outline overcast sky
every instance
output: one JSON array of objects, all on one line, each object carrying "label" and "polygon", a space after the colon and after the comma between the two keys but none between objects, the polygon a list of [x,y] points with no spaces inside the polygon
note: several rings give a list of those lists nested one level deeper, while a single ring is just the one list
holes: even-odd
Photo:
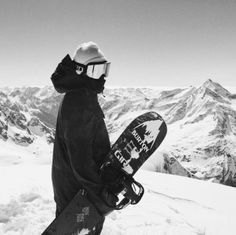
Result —
[{"label": "overcast sky", "polygon": [[0,86],[51,85],[50,76],[61,59],[68,53],[72,56],[76,47],[83,42],[92,41],[96,42],[111,62],[110,76],[107,80],[107,86],[182,86],[199,85],[209,78],[226,86],[236,86],[236,0],[151,0],[147,1],[141,0],[85,0],[0,0]]}]

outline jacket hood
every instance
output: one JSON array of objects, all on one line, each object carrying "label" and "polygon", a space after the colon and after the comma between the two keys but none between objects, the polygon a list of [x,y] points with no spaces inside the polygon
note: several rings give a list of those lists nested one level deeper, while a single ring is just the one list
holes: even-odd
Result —
[{"label": "jacket hood", "polygon": [[52,74],[51,79],[54,86],[56,90],[60,93],[65,93],[67,92],[79,90],[85,88],[92,91],[96,93],[101,93],[104,89],[105,80],[104,77],[99,78],[101,79],[96,79],[90,78],[84,75],[78,75],[76,72],[76,65],[74,61],[72,61],[71,57],[67,54],[58,65],[54,73]]}]

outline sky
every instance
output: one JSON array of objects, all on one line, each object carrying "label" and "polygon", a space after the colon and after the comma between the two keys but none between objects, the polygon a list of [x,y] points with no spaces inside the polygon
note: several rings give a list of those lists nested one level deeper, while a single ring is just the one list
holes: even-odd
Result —
[{"label": "sky", "polygon": [[151,0],[147,1],[137,0],[45,0],[0,0],[0,87],[9,86],[40,86],[51,85],[50,77],[57,65],[66,54],[73,56],[75,50],[78,45],[84,42],[92,41],[97,43],[111,63],[110,75],[107,79],[107,86],[113,87],[181,86],[200,85],[209,78],[225,86],[236,86],[236,0]]}]

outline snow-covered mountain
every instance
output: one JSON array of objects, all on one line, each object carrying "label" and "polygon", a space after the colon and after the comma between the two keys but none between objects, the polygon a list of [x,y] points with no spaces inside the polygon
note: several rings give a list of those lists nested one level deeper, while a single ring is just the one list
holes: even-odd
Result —
[{"label": "snow-covered mountain", "polygon": [[[161,114],[168,124],[168,133],[167,138],[156,153],[158,157],[154,155],[146,165],[150,168],[162,171],[169,167],[168,171],[172,173],[183,172],[180,174],[187,175],[191,172],[196,178],[209,179],[229,185],[236,185],[236,101],[235,96],[219,84],[209,79],[201,86],[196,88],[192,87],[181,89],[175,89],[163,91],[159,91],[151,89],[145,89],[109,90],[104,94],[108,97],[101,100],[102,105],[108,117],[108,127],[111,133],[121,133],[120,126],[126,126],[133,116],[145,111],[154,110]],[[180,170],[175,167],[170,169],[170,165],[176,164],[176,158],[187,171]],[[119,121],[124,125],[113,125]],[[162,162],[162,168],[157,164]]]},{"label": "snow-covered mountain", "polygon": [[38,87],[25,87],[23,88],[4,88],[0,89],[0,138],[4,141],[11,141],[18,145],[22,145],[27,146],[33,143],[37,137],[44,137],[48,144],[52,143],[54,139],[54,129],[55,125],[56,115],[61,97],[54,91],[52,87],[36,88]]},{"label": "snow-covered mountain", "polygon": [[[153,110],[161,114],[168,124],[168,133],[166,138],[161,146],[144,166],[145,169],[156,171],[195,177],[202,179],[209,179],[213,181],[236,186],[236,95],[232,94],[220,85],[209,79],[199,87],[178,88],[174,89],[163,90],[156,88],[126,88],[106,89],[103,96],[99,96],[99,101],[105,113],[107,125],[112,144],[133,118],[147,111]],[[54,91],[53,87],[46,87],[42,88],[32,87],[24,87],[22,88],[4,88],[0,89],[0,146],[10,146],[15,145],[23,148],[37,145],[40,139],[40,146],[31,149],[39,149],[45,146],[52,146],[55,130],[56,117],[59,104],[63,96]]]}]

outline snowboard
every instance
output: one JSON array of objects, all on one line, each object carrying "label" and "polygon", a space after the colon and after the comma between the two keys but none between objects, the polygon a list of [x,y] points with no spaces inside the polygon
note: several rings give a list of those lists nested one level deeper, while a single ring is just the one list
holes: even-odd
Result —
[{"label": "snowboard", "polygon": [[[167,131],[167,127],[165,122],[161,116],[155,112],[147,112],[137,117],[130,123],[119,137],[112,147],[109,153],[106,157],[101,167],[100,172],[101,177],[106,193],[99,195],[91,195],[88,189],[80,190],[64,210],[48,227],[41,235],[64,235],[87,234],[93,234],[97,224],[104,219],[104,213],[106,215],[113,211],[122,209],[130,204],[137,204],[141,199],[144,193],[144,189],[141,184],[134,180],[133,176],[143,164],[159,146],[165,138]],[[108,195],[109,197],[109,192],[117,196],[118,201],[114,204],[109,204]],[[101,203],[105,203],[108,209],[105,213],[100,207]]]},{"label": "snowboard", "polygon": [[133,179],[133,176],[143,164],[159,146],[165,138],[167,131],[167,127],[165,122],[159,114],[155,112],[148,112],[139,116],[131,122],[119,137],[112,147],[101,168],[101,176],[103,183],[109,187],[111,191],[124,196],[122,200],[117,204],[115,209],[122,209],[129,204],[137,204],[143,196],[144,190],[141,184],[140,184]]}]

